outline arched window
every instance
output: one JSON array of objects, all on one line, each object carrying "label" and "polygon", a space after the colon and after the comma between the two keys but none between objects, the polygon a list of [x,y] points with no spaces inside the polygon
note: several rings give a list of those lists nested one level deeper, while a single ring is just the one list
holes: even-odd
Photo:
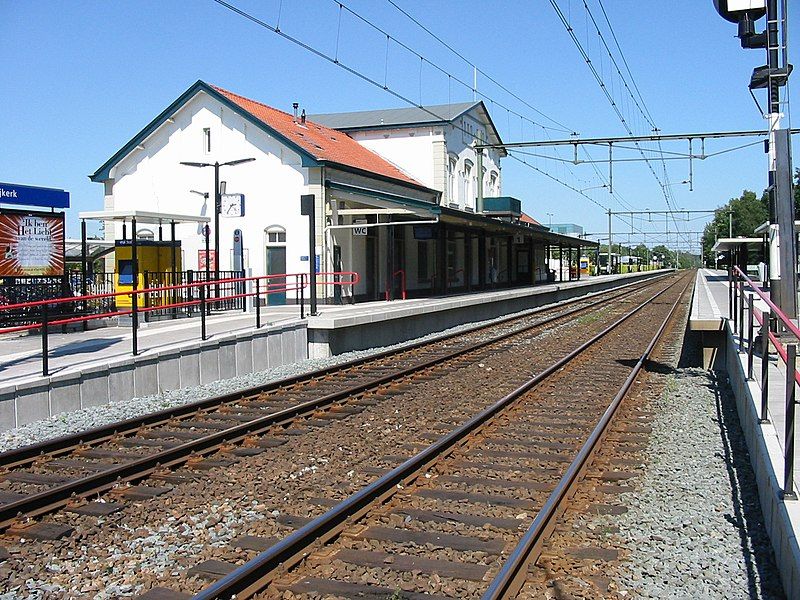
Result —
[{"label": "arched window", "polygon": [[473,208],[474,206],[476,190],[475,184],[476,178],[474,166],[472,162],[465,159],[464,166],[465,195],[464,200],[464,207],[469,208]]},{"label": "arched window", "polygon": [[499,187],[499,175],[497,171],[492,170],[490,173],[488,183],[488,194],[492,196],[499,196],[500,192]]},{"label": "arched window", "polygon": [[282,244],[286,244],[286,230],[284,227],[277,225],[273,225],[265,228],[265,235],[267,244],[271,245]]},{"label": "arched window", "polygon": [[457,203],[456,192],[456,179],[457,157],[452,154],[448,156],[447,194],[447,201],[451,203]]}]

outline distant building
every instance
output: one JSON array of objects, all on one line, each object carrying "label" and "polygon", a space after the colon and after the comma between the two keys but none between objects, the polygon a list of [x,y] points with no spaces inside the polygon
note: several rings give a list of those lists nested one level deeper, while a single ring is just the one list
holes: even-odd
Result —
[{"label": "distant building", "polygon": [[584,234],[584,229],[582,226],[575,224],[553,224],[548,226],[552,232],[564,235],[576,236],[580,236]]}]

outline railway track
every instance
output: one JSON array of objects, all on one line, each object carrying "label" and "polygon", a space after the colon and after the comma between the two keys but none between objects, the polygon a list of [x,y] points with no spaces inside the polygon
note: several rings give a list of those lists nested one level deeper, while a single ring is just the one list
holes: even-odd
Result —
[{"label": "railway track", "polygon": [[[443,338],[251,390],[212,399],[6,453],[0,455],[0,526],[9,533],[30,538],[55,539],[71,533],[69,525],[40,522],[33,518],[63,508],[78,514],[103,517],[123,508],[123,501],[156,497],[169,490],[169,484],[183,479],[173,471],[182,466],[199,473],[225,466],[285,443],[286,438],[359,413],[366,408],[407,388],[409,381],[430,380],[446,369],[457,369],[467,361],[512,347],[521,338],[597,312],[619,309],[627,298],[660,283],[656,280],[546,308],[490,326]],[[118,492],[113,498],[95,502],[87,499],[110,490]],[[147,478],[165,485],[129,485]]]},{"label": "railway track", "polygon": [[[198,600],[237,597],[291,598],[348,597],[385,598],[511,598],[524,583],[528,565],[535,561],[544,539],[548,535],[626,393],[687,294],[690,275],[665,282],[644,301],[607,323],[591,338],[545,368],[539,366],[512,391],[462,424],[430,435],[437,440],[418,453],[384,457],[375,467],[381,476],[314,519],[287,519],[296,530],[279,541],[262,539],[265,550],[243,565],[218,565],[217,576],[226,575],[194,596]],[[142,597],[177,597],[174,590],[154,590]],[[635,419],[622,424],[632,434],[645,432]],[[250,537],[249,548],[259,547],[259,539]],[[600,505],[592,510],[614,510]]]}]

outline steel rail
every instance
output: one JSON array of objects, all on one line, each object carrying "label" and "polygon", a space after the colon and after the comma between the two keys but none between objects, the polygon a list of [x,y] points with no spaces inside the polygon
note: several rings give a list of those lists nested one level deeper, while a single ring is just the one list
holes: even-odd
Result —
[{"label": "steel rail", "polygon": [[[155,426],[208,409],[245,400],[249,397],[278,390],[330,375],[336,372],[361,366],[376,361],[507,323],[588,300],[592,298],[610,294],[607,289],[549,306],[535,308],[523,314],[513,315],[490,324],[479,325],[469,329],[446,334],[398,348],[384,351],[314,371],[284,378],[268,383],[170,408],[110,424],[63,436],[0,453],[0,469],[15,467],[46,455],[57,456],[71,451],[78,445],[102,443],[116,436],[134,432],[144,426]],[[629,292],[631,288],[646,288],[662,278],[667,274],[655,276],[643,282],[637,281],[614,289],[618,293],[583,306],[578,310],[586,310],[603,303],[612,301]],[[547,322],[540,322],[531,327],[537,327]],[[561,313],[557,318],[563,317],[565,313]]]},{"label": "steel rail", "polygon": [[520,334],[608,302],[606,297],[587,306],[580,306],[531,325],[468,346],[392,372],[363,383],[295,405],[291,407],[204,436],[69,482],[0,506],[0,530],[19,522],[21,517],[30,518],[54,511],[78,499],[107,491],[120,484],[143,479],[157,470],[175,467],[194,457],[203,456],[216,450],[225,444],[239,443],[249,436],[264,434],[272,427],[323,407],[389,384],[398,380]]},{"label": "steel rail", "polygon": [[555,521],[562,512],[564,501],[569,498],[598,446],[623,399],[627,394],[678,307],[691,282],[683,289],[657,332],[584,444],[552,492],[523,537],[511,553],[499,573],[495,576],[486,592],[482,595],[481,600],[501,600],[515,597],[525,582],[527,575],[526,567],[538,558],[543,544],[555,526]]},{"label": "steel rail", "polygon": [[193,600],[216,600],[248,597],[263,589],[278,570],[284,571],[306,557],[312,545],[325,542],[337,535],[343,526],[364,515],[375,502],[384,501],[396,491],[403,482],[412,480],[449,450],[526,393],[618,327],[676,284],[672,283],[627,313],[608,327],[451,432],[422,451],[329,510],[213,584],[193,596]]}]

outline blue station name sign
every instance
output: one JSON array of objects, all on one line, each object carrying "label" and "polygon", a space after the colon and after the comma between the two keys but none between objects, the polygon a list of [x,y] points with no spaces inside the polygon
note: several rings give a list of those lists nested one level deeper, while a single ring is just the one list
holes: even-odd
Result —
[{"label": "blue station name sign", "polygon": [[60,189],[12,184],[0,182],[0,204],[7,204],[27,206],[34,206],[52,208],[69,208],[70,204],[70,199],[69,192]]}]

